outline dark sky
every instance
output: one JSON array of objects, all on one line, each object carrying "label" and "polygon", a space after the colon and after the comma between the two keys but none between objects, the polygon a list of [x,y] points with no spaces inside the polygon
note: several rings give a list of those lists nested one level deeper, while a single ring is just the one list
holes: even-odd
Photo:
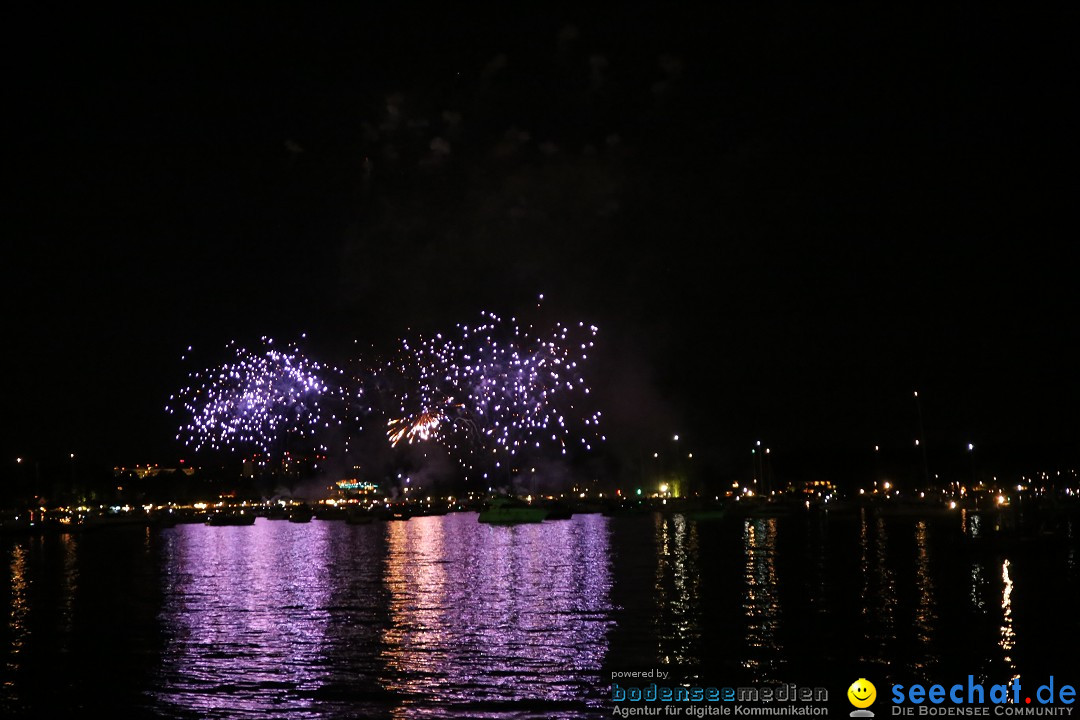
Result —
[{"label": "dark sky", "polygon": [[315,354],[341,361],[355,340],[385,348],[408,328],[435,329],[491,310],[514,315],[542,291],[554,316],[597,322],[604,340],[593,379],[620,447],[657,447],[677,430],[724,472],[759,436],[786,453],[861,451],[874,443],[905,448],[915,433],[912,389],[921,388],[928,435],[942,449],[975,442],[1000,452],[1074,456],[1080,440],[1076,370],[1075,73],[1068,18],[983,8],[824,9],[800,4],[705,9],[630,2],[612,14],[553,4],[474,15],[455,7],[349,5],[341,12],[309,9],[128,14],[97,9],[14,18],[6,41],[9,195],[3,285],[9,374],[5,455],[63,456],[71,449],[109,463],[166,462],[180,454],[161,405],[183,379],[182,350],[191,343],[212,362],[229,339],[308,334]]}]

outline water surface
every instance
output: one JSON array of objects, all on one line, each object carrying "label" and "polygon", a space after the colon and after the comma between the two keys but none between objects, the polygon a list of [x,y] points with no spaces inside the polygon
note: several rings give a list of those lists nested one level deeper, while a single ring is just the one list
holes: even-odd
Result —
[{"label": "water surface", "polygon": [[79,534],[0,539],[3,564],[0,705],[6,716],[76,711],[104,706],[147,717],[434,718],[581,718],[610,716],[611,671],[665,667],[682,681],[721,686],[774,682],[827,687],[837,695],[857,676],[887,682],[957,682],[970,674],[993,683],[1013,678],[1078,680],[1080,580],[1075,529],[1047,552],[968,552],[956,541],[979,517],[883,518],[861,511],[836,518],[820,514],[694,522],[678,514],[611,518],[595,514],[533,525],[492,527],[468,513],[359,526],[317,520],[305,525],[261,519],[248,528],[183,525],[167,529],[107,529]]}]

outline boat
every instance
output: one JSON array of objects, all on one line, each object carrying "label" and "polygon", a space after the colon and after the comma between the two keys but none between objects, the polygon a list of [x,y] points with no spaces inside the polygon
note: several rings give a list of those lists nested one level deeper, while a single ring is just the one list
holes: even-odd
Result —
[{"label": "boat", "polygon": [[441,505],[423,504],[413,508],[412,513],[413,517],[443,516],[448,514],[450,510],[449,505]]},{"label": "boat", "polygon": [[408,521],[413,515],[412,510],[403,505],[401,506],[386,506],[379,508],[375,508],[371,512],[375,518],[385,521]]},{"label": "boat", "polygon": [[347,519],[347,509],[342,506],[324,505],[319,505],[313,511],[313,518],[322,521],[341,521]]},{"label": "boat", "polygon": [[720,520],[724,518],[727,513],[727,509],[722,506],[712,506],[707,505],[703,506],[685,509],[682,513],[686,519],[697,521]]},{"label": "boat", "polygon": [[276,504],[268,508],[265,513],[266,520],[287,520],[289,517],[289,512],[284,505]]},{"label": "boat", "polygon": [[547,513],[544,520],[568,520],[573,516],[574,510],[568,505],[564,503],[556,501],[546,506]]},{"label": "boat", "polygon": [[287,521],[294,523],[308,523],[312,520],[314,513],[312,509],[305,504],[290,507],[287,514]]},{"label": "boat", "polygon": [[490,524],[504,524],[537,523],[542,522],[547,516],[548,512],[546,508],[531,505],[515,498],[493,498],[488,502],[487,507],[480,512],[478,518],[479,522]]},{"label": "boat", "polygon": [[625,501],[615,503],[607,507],[603,514],[609,517],[638,516],[654,513],[655,509],[641,500]]},{"label": "boat", "polygon": [[348,525],[367,525],[373,523],[375,519],[374,514],[367,510],[356,508],[349,508],[346,514],[345,520]]},{"label": "boat", "polygon": [[136,511],[134,512],[98,512],[86,516],[82,523],[82,528],[86,530],[108,528],[126,528],[135,527],[144,528],[153,523],[153,519],[144,511]]},{"label": "boat", "polygon": [[27,511],[18,512],[14,511],[0,513],[0,535],[14,535],[27,534],[31,533],[35,530],[34,513]]},{"label": "boat", "polygon": [[728,506],[727,513],[732,516],[747,518],[773,518],[786,517],[805,512],[809,509],[806,502],[793,498],[769,498],[762,496],[740,497]]},{"label": "boat", "polygon": [[206,522],[207,526],[232,526],[253,525],[257,516],[253,513],[247,513],[242,510],[237,512],[222,511],[213,513],[208,516]]}]

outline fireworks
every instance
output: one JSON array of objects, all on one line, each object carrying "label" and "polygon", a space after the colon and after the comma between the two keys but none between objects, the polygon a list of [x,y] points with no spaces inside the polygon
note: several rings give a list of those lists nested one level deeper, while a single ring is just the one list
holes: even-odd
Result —
[{"label": "fireworks", "polygon": [[171,397],[166,409],[171,415],[179,411],[190,419],[181,426],[177,438],[196,449],[249,449],[271,458],[287,452],[285,445],[298,437],[297,444],[311,446],[324,452],[327,448],[316,441],[319,431],[341,423],[348,394],[343,387],[343,375],[340,371],[305,357],[294,343],[281,350],[274,348],[273,340],[263,337],[261,349],[253,351],[231,342],[232,360],[221,365],[189,374],[190,385]]},{"label": "fireworks", "polygon": [[479,325],[459,324],[445,334],[403,340],[393,360],[373,366],[357,359],[368,371],[349,374],[306,357],[294,344],[280,350],[266,337],[256,350],[230,343],[231,360],[218,366],[189,374],[190,384],[170,398],[167,412],[186,416],[176,437],[197,450],[251,450],[266,460],[302,452],[329,453],[324,443],[325,431],[348,420],[344,450],[347,456],[353,429],[361,430],[352,415],[371,412],[367,398],[377,401],[386,420],[385,435],[391,447],[431,441],[444,447],[466,470],[484,473],[545,455],[576,456],[606,439],[600,433],[601,412],[588,409],[590,391],[580,371],[595,344],[596,326],[556,324],[549,334],[490,313],[482,313]]},{"label": "fireworks", "polygon": [[437,431],[442,420],[439,416],[423,412],[416,419],[410,422],[405,419],[397,419],[388,421],[388,437],[392,445],[396,446],[402,439],[406,439],[410,444],[413,440],[427,440]]},{"label": "fireworks", "polygon": [[390,385],[397,404],[387,426],[387,437],[393,445],[433,440],[445,446],[469,469],[492,464],[498,468],[507,459],[556,451],[563,456],[577,448],[588,451],[605,438],[599,434],[600,411],[588,413],[584,407],[590,391],[579,371],[594,345],[597,328],[580,323],[575,327],[559,324],[546,336],[535,335],[532,326],[522,327],[513,317],[508,321],[492,313],[483,313],[479,326],[457,325],[453,332],[411,342],[403,340],[399,358],[385,367],[399,378]]}]

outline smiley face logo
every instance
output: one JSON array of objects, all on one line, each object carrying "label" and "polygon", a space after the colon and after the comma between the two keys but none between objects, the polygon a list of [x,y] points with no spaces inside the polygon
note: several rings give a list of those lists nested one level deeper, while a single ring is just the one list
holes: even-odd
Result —
[{"label": "smiley face logo", "polygon": [[856,681],[848,688],[847,695],[849,700],[853,706],[860,709],[869,707],[876,700],[876,689],[874,685],[863,677]]}]

